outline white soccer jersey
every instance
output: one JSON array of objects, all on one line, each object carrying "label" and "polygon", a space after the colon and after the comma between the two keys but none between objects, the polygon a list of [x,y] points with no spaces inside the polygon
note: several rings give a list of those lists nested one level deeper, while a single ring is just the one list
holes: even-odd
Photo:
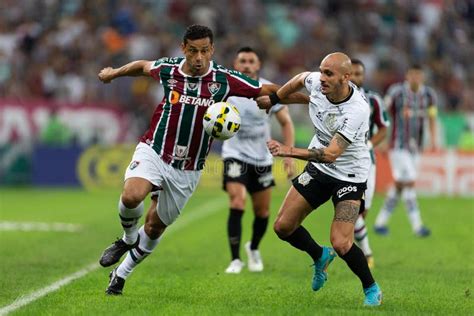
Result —
[{"label": "white soccer jersey", "polygon": [[[270,120],[271,114],[279,112],[285,105],[277,104],[271,108],[270,115],[263,110],[259,109],[256,102],[252,99],[240,97],[231,97],[226,101],[237,107],[241,117],[241,126],[237,134],[231,139],[224,141],[222,149],[222,158],[234,158],[242,161],[246,163],[261,166],[265,166],[272,165],[273,161],[272,156],[267,148],[266,143],[270,138]],[[260,83],[265,84],[272,83],[269,81],[260,77]]]},{"label": "white soccer jersey", "polygon": [[335,134],[338,133],[344,137],[350,144],[344,152],[336,159],[334,163],[313,163],[320,171],[339,180],[357,183],[361,183],[366,181],[368,177],[368,173],[371,162],[369,150],[366,144],[369,128],[369,123],[370,109],[367,101],[354,84],[350,83],[352,90],[351,95],[346,99],[336,104],[329,101],[325,95],[321,93],[320,72],[314,72],[305,77],[305,87],[310,92],[309,114],[316,131],[314,136],[308,148],[315,148],[317,149],[327,147]]}]

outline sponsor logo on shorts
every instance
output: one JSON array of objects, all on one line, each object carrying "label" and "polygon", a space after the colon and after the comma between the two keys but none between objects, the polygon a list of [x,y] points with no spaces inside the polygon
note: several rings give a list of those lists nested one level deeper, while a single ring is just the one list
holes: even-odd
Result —
[{"label": "sponsor logo on shorts", "polygon": [[357,192],[357,186],[354,186],[350,185],[342,188],[337,191],[337,197],[340,198],[347,194],[351,193],[352,192]]},{"label": "sponsor logo on shorts", "polygon": [[258,182],[264,187],[265,187],[269,186],[272,182],[273,180],[273,176],[271,172],[262,175],[258,178]]},{"label": "sponsor logo on shorts", "polygon": [[138,161],[132,161],[130,164],[129,168],[131,169],[129,170],[133,170],[141,163]]},{"label": "sponsor logo on shorts", "polygon": [[303,172],[298,178],[298,183],[302,185],[302,186],[306,186],[312,179],[312,177],[307,172]]},{"label": "sponsor logo on shorts", "polygon": [[235,162],[233,162],[228,165],[227,175],[232,178],[236,178],[241,176],[242,172],[242,167],[239,163]]}]

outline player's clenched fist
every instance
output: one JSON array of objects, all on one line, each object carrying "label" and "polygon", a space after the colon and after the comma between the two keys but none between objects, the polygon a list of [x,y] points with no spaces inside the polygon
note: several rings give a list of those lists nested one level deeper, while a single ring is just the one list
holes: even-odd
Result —
[{"label": "player's clenched fist", "polygon": [[256,99],[257,104],[260,109],[269,110],[272,106],[269,96],[261,96]]},{"label": "player's clenched fist", "polygon": [[114,77],[114,69],[111,67],[105,67],[107,68],[103,68],[98,75],[99,79],[103,82],[106,83],[110,83]]},{"label": "player's clenched fist", "polygon": [[289,153],[290,147],[280,143],[277,141],[273,140],[269,140],[267,143],[267,146],[270,152],[273,156],[279,156],[284,157],[288,155]]}]

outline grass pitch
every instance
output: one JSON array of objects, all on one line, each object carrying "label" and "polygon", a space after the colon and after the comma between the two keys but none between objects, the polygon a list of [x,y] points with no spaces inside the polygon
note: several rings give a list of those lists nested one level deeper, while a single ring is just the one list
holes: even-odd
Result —
[{"label": "grass pitch", "polygon": [[[123,297],[109,297],[104,294],[110,269],[98,268],[73,282],[13,312],[18,315],[67,314],[102,315],[109,314],[132,315],[313,315],[317,314],[352,315],[376,313],[414,315],[426,314],[459,315],[472,314],[474,310],[472,297],[474,268],[473,241],[473,199],[421,198],[420,205],[426,225],[432,229],[433,235],[425,240],[412,235],[403,206],[399,206],[391,222],[391,234],[383,238],[372,233],[371,225],[382,202],[381,196],[376,198],[373,211],[369,215],[370,238],[375,257],[376,266],[373,273],[384,293],[384,305],[375,309],[364,308],[362,290],[359,282],[341,259],[336,259],[329,268],[329,279],[324,288],[315,294],[310,287],[312,272],[310,257],[276,238],[270,226],[261,246],[265,267],[264,273],[251,273],[245,270],[239,275],[228,275],[223,272],[230,260],[226,237],[227,198],[218,185],[211,186],[204,182],[189,202],[182,216],[165,236],[153,254],[144,261],[127,280]],[[120,189],[89,193],[81,190],[27,189],[0,189],[0,221],[21,222],[57,222],[79,224],[79,232],[25,231],[0,231],[0,309],[97,261],[103,249],[121,234],[116,208]],[[329,226],[333,213],[328,203],[312,214],[304,224],[318,242],[327,245],[329,241]],[[288,186],[284,183],[273,192],[272,217],[274,219]],[[244,219],[243,243],[250,239],[252,215],[248,206]]]}]

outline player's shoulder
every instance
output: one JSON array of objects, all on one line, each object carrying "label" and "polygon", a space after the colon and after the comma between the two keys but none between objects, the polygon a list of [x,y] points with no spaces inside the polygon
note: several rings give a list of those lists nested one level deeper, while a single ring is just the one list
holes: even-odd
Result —
[{"label": "player's shoulder", "polygon": [[399,94],[403,94],[403,92],[405,88],[405,86],[403,82],[397,82],[399,83],[395,83],[391,85],[390,85],[387,91],[387,95],[394,96],[398,95]]},{"label": "player's shoulder", "polygon": [[153,67],[163,66],[167,65],[170,66],[179,65],[184,59],[184,57],[162,57],[162,58],[155,60],[153,64]]},{"label": "player's shoulder", "polygon": [[352,112],[370,112],[370,109],[368,101],[366,95],[353,84],[351,82],[350,85],[352,88],[352,96],[348,101],[347,107],[352,110],[350,111]]},{"label": "player's shoulder", "polygon": [[365,94],[370,104],[375,104],[380,106],[383,102],[383,99],[381,95],[375,91],[371,90],[366,90]]}]

